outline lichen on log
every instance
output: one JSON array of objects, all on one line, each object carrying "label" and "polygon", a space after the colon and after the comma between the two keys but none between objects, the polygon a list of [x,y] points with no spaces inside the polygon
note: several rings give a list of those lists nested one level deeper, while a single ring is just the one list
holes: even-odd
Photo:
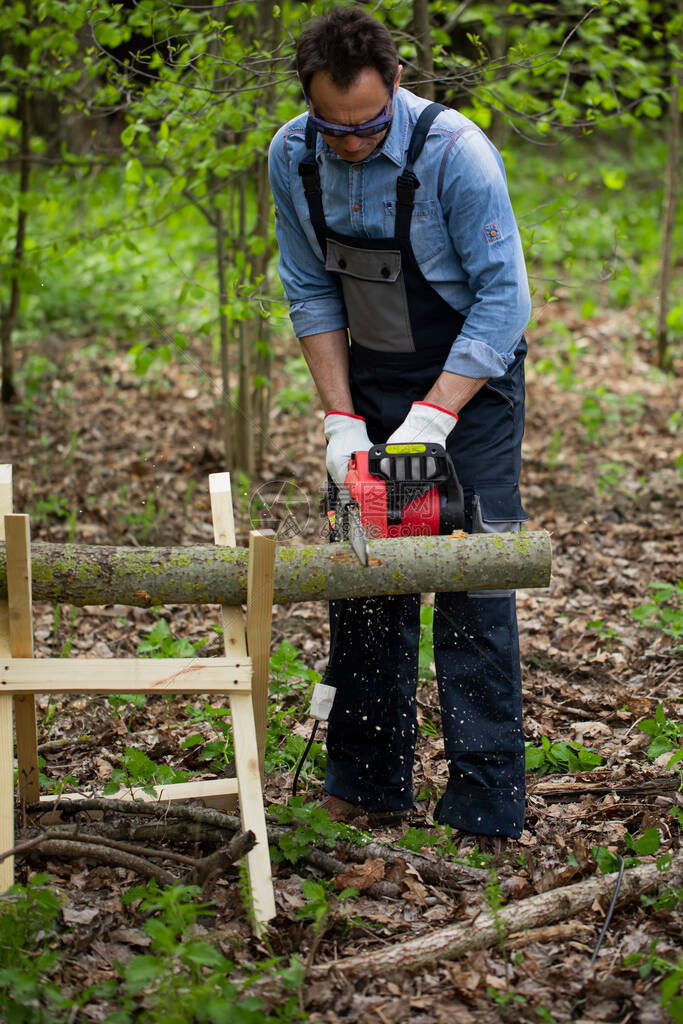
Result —
[{"label": "lichen on log", "polygon": [[[279,603],[426,592],[514,589],[544,587],[549,583],[551,567],[550,536],[545,530],[513,533],[415,537],[371,541],[369,566],[360,566],[348,543],[295,547],[278,547],[276,556],[274,601]],[[246,601],[248,549],[211,546],[164,548],[142,548],[36,543],[32,545],[33,599],[70,603],[76,606],[118,604],[146,607],[165,604],[239,604]],[[0,545],[0,599],[7,594],[5,545]]]}]

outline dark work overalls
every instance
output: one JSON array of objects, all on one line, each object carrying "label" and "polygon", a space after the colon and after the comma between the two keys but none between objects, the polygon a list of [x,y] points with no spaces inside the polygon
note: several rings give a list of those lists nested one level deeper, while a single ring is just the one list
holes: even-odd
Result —
[{"label": "dark work overalls", "polygon": [[[411,247],[410,222],[418,179],[413,172],[432,122],[443,107],[433,103],[423,110],[412,134],[405,168],[397,181],[395,237],[370,239],[341,235],[326,227],[313,131],[307,129],[307,155],[299,166],[312,222],[328,271],[339,276],[350,327],[350,386],[356,413],[365,417],[372,443],[382,443],[404,421],[413,401],[423,399],[439,375],[465,319],[425,280]],[[436,821],[475,833],[520,836],[524,817],[524,756],[519,655],[514,592],[437,593],[435,600],[434,646],[449,782],[435,810]],[[415,746],[420,594],[334,601],[331,605],[331,652],[324,682],[338,688],[328,725],[326,791],[371,810],[406,809],[413,805],[412,772]],[[522,338],[507,374],[489,381],[464,408],[447,444],[465,493],[466,529],[471,532],[518,529],[525,516],[518,490],[524,417],[524,359],[527,344]]]}]

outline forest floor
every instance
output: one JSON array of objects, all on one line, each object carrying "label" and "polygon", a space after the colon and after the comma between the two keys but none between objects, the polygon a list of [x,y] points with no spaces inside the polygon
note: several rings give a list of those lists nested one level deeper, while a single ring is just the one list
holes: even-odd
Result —
[{"label": "forest floor", "polygon": [[[660,1004],[661,961],[677,963],[683,916],[675,900],[631,901],[617,907],[594,966],[590,962],[607,909],[604,899],[573,920],[528,930],[501,943],[423,967],[346,979],[341,971],[320,969],[353,954],[365,955],[461,922],[472,924],[500,898],[509,904],[598,874],[594,847],[628,856],[639,837],[642,864],[679,851],[679,774],[666,766],[681,741],[681,638],[683,556],[681,545],[680,380],[652,370],[647,341],[630,311],[598,314],[585,323],[571,306],[560,301],[543,310],[530,337],[527,424],[522,492],[532,528],[551,531],[554,563],[550,588],[518,593],[527,739],[536,749],[537,772],[529,772],[525,831],[493,863],[477,854],[469,837],[433,829],[430,814],[446,779],[436,686],[428,665],[419,690],[420,731],[415,769],[416,806],[407,825],[374,835],[385,851],[353,866],[341,847],[330,851],[348,867],[338,886],[354,886],[360,895],[341,900],[322,890],[323,914],[316,915],[304,878],[332,878],[304,861],[274,865],[278,915],[264,940],[251,938],[235,872],[210,883],[210,913],[193,930],[247,970],[249,963],[298,954],[314,968],[296,997],[314,1022],[466,1024],[499,1020],[636,1022],[651,1023],[671,1019]],[[4,414],[2,460],[14,465],[15,510],[32,512],[32,539],[58,542],[173,545],[212,544],[207,475],[223,468],[215,414],[218,380],[198,346],[193,361],[138,379],[125,358],[97,345],[72,350],[55,338],[42,349],[62,369],[57,377],[27,380],[24,400]],[[220,741],[200,700],[150,698],[140,706],[78,696],[56,702],[40,697],[39,743],[52,786],[71,775],[81,793],[100,791],[131,746],[175,769],[210,775],[195,746],[181,746],[193,734]],[[151,945],[139,904],[124,905],[121,894],[142,880],[127,868],[42,855],[39,848],[16,861],[18,881],[47,870],[63,901],[55,945],[61,954],[55,978],[73,993],[117,975]],[[282,533],[284,544],[325,538],[325,520],[318,510],[323,461],[322,412],[295,399],[273,408],[266,463],[250,486],[240,486],[239,523],[244,542],[249,501],[258,486],[277,496],[281,481],[294,481],[301,497],[296,538]],[[107,657],[133,653],[159,620],[158,612],[121,606],[77,608],[35,605],[35,656]],[[274,649],[293,644],[306,668],[323,670],[328,632],[325,606],[312,603],[274,608]],[[294,760],[278,759],[276,748],[310,733],[301,681],[275,698],[279,725],[266,786],[267,805],[285,804],[290,796]],[[222,654],[216,607],[169,607],[162,610],[171,638],[209,639],[200,654]],[[456,886],[426,880],[397,842],[406,837],[436,865],[458,853],[473,871]],[[561,740],[599,753],[601,765],[566,766]],[[175,834],[168,848],[194,857],[211,849],[211,840]],[[71,1020],[103,1020],[117,1001],[93,997]],[[311,773],[303,786],[307,801],[320,798],[322,783]],[[291,350],[276,368],[275,395],[290,383],[280,370]],[[656,719],[659,746],[647,752],[654,738],[640,726]],[[631,612],[647,603],[654,605],[646,626]],[[645,964],[623,965],[633,953],[644,953]],[[18,838],[32,834],[19,814]]]}]

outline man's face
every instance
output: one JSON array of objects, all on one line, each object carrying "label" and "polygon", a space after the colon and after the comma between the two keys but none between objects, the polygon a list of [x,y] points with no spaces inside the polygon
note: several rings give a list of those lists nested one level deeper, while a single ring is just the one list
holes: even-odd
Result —
[{"label": "man's face", "polygon": [[[391,94],[378,72],[373,68],[365,68],[348,89],[340,89],[326,72],[316,72],[311,80],[309,88],[309,100],[316,116],[330,123],[341,125],[359,125],[372,120],[382,114],[387,106]],[[380,134],[362,138],[352,135],[341,138],[332,137],[320,132],[334,152],[347,161],[353,163],[363,160],[379,146],[389,130],[385,128]],[[399,71],[392,92],[398,88],[402,67]]]}]

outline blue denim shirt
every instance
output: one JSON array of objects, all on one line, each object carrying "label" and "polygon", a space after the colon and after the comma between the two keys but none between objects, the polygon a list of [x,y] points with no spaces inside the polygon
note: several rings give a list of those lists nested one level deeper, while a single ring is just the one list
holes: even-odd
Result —
[{"label": "blue denim shirt", "polygon": [[[508,192],[503,164],[499,153],[477,126],[453,109],[438,114],[414,169],[420,181],[411,224],[411,243],[424,277],[446,301],[467,318],[444,364],[444,369],[470,378],[503,376],[530,316],[530,298],[522,247]],[[279,270],[297,337],[348,327],[347,318],[338,281],[324,269],[322,254],[311,223],[298,167],[305,154],[306,113],[285,124],[275,135],[269,151],[270,180],[276,206],[276,233],[280,249]],[[346,163],[317,135],[316,147],[327,226],[334,231],[359,238],[394,237],[396,180],[404,165],[412,130],[427,101],[400,87],[396,97],[394,117],[383,146],[358,163]]]}]

